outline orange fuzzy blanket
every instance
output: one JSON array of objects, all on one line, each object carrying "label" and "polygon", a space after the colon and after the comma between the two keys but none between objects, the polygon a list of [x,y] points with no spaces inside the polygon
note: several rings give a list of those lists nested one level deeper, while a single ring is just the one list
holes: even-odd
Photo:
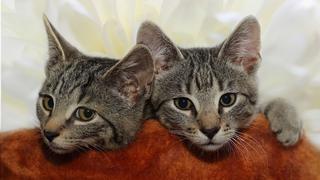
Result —
[{"label": "orange fuzzy blanket", "polygon": [[200,152],[194,148],[190,148],[178,138],[171,134],[156,121],[151,120],[146,122],[143,129],[139,134],[135,142],[128,147],[121,150],[104,152],[90,151],[71,155],[63,156],[56,155],[46,150],[41,141],[38,131],[34,129],[28,130],[22,130],[10,133],[0,133],[0,155],[1,179],[31,178],[38,179],[43,179],[47,178],[56,179],[76,178],[81,179],[85,178],[104,179],[212,179],[320,179],[320,153],[304,138],[296,147],[286,148],[280,145],[270,131],[267,122],[263,116],[259,116],[252,126],[245,133],[249,136],[254,137],[257,141],[251,140],[238,146],[238,150],[234,150],[230,153],[224,153],[222,152],[211,154]]}]

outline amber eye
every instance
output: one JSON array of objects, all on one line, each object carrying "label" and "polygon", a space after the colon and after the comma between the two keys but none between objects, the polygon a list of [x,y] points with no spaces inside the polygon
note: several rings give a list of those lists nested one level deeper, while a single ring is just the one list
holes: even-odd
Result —
[{"label": "amber eye", "polygon": [[87,108],[81,107],[79,109],[78,107],[76,114],[77,118],[78,118],[82,121],[89,121],[93,119],[95,117],[96,113],[95,111]]},{"label": "amber eye", "polygon": [[54,107],[54,101],[52,97],[47,95],[46,94],[43,98],[42,96],[42,104],[44,109],[48,111],[52,111]]},{"label": "amber eye", "polygon": [[180,98],[175,98],[174,101],[175,106],[179,109],[184,110],[191,110],[193,106],[193,103],[188,98],[182,97]]},{"label": "amber eye", "polygon": [[227,94],[223,94],[220,98],[220,104],[224,107],[229,107],[233,105],[236,101],[236,94],[234,93],[225,93]]}]

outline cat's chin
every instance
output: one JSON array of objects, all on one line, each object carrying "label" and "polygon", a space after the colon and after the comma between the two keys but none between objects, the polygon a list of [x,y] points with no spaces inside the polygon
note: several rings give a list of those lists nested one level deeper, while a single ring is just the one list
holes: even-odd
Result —
[{"label": "cat's chin", "polygon": [[210,150],[212,152],[217,150],[221,148],[223,145],[224,144],[206,144],[204,145],[199,145],[200,148],[204,150],[209,152]]},{"label": "cat's chin", "polygon": [[68,154],[74,151],[75,150],[62,149],[58,149],[54,148],[56,149],[50,148],[50,150],[57,154]]},{"label": "cat's chin", "polygon": [[75,149],[71,148],[64,148],[50,145],[47,147],[53,152],[57,154],[67,154],[71,153],[75,151]]},{"label": "cat's chin", "polygon": [[52,142],[51,143],[47,142],[45,142],[46,145],[48,149],[49,149],[53,152],[57,154],[68,154],[73,152],[77,149],[70,147],[65,147],[59,146],[59,145]]}]

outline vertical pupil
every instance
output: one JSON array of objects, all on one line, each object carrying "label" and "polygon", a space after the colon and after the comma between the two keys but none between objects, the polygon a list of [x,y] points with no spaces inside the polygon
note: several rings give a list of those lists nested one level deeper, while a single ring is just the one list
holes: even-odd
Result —
[{"label": "vertical pupil", "polygon": [[48,98],[48,106],[49,108],[53,108],[53,99],[52,98]]}]

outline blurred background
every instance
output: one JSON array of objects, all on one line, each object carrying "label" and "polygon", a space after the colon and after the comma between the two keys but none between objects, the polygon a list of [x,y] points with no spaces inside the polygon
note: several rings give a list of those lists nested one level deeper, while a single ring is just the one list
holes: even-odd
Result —
[{"label": "blurred background", "polygon": [[79,49],[88,54],[119,58],[123,57],[134,44],[137,30],[142,21],[151,20],[158,24],[176,44],[183,47],[206,46],[214,46],[225,38],[242,18],[250,14],[256,16],[261,24],[262,32],[262,62],[259,72],[261,99],[267,99],[273,97],[285,97],[297,106],[304,121],[304,126],[307,136],[315,143],[320,144],[320,0],[241,0],[204,0],[200,1],[190,0],[97,0],[93,1],[81,0],[74,1],[60,0],[1,0],[1,66],[1,79],[2,83],[1,96],[1,131],[38,126],[38,121],[35,114],[35,105],[39,89],[44,78],[44,68],[47,58],[47,39],[42,19],[42,13],[46,14],[52,23],[65,38]]}]

